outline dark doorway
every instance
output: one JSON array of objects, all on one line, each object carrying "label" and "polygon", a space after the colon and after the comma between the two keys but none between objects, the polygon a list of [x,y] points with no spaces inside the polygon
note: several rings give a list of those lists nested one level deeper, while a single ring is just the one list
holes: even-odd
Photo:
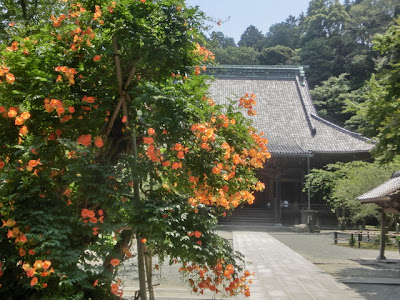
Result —
[{"label": "dark doorway", "polygon": [[254,192],[255,199],[253,203],[250,207],[263,208],[265,209],[267,206],[267,190],[265,189],[264,191],[260,192]]},{"label": "dark doorway", "polygon": [[301,183],[299,182],[281,182],[281,200],[284,201],[288,201],[289,205],[293,205],[300,202],[301,192]]}]

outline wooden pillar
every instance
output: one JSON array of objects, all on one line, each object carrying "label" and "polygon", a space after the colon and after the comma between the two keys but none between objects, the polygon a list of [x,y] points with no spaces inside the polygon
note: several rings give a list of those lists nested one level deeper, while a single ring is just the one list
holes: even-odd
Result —
[{"label": "wooden pillar", "polygon": [[[309,184],[307,187],[307,209],[310,210],[311,210],[311,187]],[[310,172],[310,157],[307,157],[307,174],[311,173]]]},{"label": "wooden pillar", "polygon": [[[307,172],[307,160],[306,158],[302,158],[300,161],[299,167],[301,171],[301,178],[300,182],[302,183],[299,203],[304,204],[302,205],[306,204],[307,202],[307,193],[305,192],[303,192],[303,187],[305,187],[305,177],[308,173]],[[301,206],[303,207],[305,206]]]},{"label": "wooden pillar", "polygon": [[384,255],[385,251],[386,241],[386,214],[383,209],[381,212],[381,224],[380,243],[380,251],[379,255],[377,259],[380,260],[385,260],[386,258]]},{"label": "wooden pillar", "polygon": [[269,200],[266,200],[270,203],[270,207],[268,208],[272,209],[274,205],[274,188],[273,183],[274,185],[274,179],[272,177],[268,177],[268,186],[267,195],[268,193],[267,199]]},{"label": "wooden pillar", "polygon": [[274,214],[275,224],[280,224],[281,222],[281,205],[280,207],[281,201],[281,182],[280,173],[281,172],[277,171],[275,180],[276,188],[276,195],[274,203]]},{"label": "wooden pillar", "polygon": [[264,176],[258,180],[262,181],[261,182],[265,184],[265,189],[261,192],[260,193],[261,200],[261,204],[264,211],[267,207],[267,203],[269,198],[269,180],[267,176]]}]

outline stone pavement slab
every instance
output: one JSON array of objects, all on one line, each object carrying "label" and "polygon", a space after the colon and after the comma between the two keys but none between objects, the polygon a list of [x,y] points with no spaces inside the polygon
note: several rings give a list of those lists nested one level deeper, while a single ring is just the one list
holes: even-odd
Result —
[{"label": "stone pavement slab", "polygon": [[[342,300],[353,299],[364,299],[361,295],[352,290],[344,284],[336,280],[331,276],[306,259],[265,232],[237,231],[233,231],[233,243],[234,249],[241,252],[245,256],[248,269],[256,272],[256,277],[251,288],[251,295],[250,300],[282,300],[291,299],[295,300],[322,299]],[[238,299],[244,299],[244,297],[238,297]]]}]

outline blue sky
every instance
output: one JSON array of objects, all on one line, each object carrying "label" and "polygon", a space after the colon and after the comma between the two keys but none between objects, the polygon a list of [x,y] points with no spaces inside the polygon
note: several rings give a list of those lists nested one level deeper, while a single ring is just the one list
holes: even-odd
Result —
[{"label": "blue sky", "polygon": [[187,0],[186,3],[191,6],[199,6],[201,10],[205,12],[209,16],[219,20],[230,20],[219,26],[215,25],[214,31],[222,31],[226,36],[233,37],[237,43],[241,36],[248,26],[253,25],[265,34],[272,24],[283,22],[290,15],[297,17],[303,12],[306,13],[310,0],[235,0]]}]

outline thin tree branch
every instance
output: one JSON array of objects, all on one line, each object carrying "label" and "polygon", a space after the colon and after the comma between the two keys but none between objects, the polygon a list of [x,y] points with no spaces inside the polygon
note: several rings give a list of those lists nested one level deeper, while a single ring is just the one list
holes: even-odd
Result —
[{"label": "thin tree branch", "polygon": [[124,94],[129,86],[136,71],[137,64],[137,60],[134,60],[130,71],[124,86],[123,85],[123,79],[121,65],[119,52],[118,48],[118,44],[116,36],[114,36],[113,39],[113,45],[114,59],[116,64],[117,74],[119,86],[120,94],[122,93]]},{"label": "thin tree branch", "polygon": [[134,75],[136,71],[137,65],[138,60],[135,60],[133,63],[129,74],[127,80],[125,84],[124,89],[126,91],[131,82]]},{"label": "thin tree branch", "polygon": [[[126,116],[125,128],[126,126],[127,130],[129,126],[128,121],[129,123],[129,114],[128,116],[127,104],[125,100],[124,102],[122,104],[122,111],[124,116]],[[127,98],[127,95],[125,95],[125,99]]]},{"label": "thin tree branch", "polygon": [[[108,123],[104,139],[106,143],[117,116],[122,106],[126,106],[126,91],[136,71],[136,61],[133,62],[128,78],[123,89],[123,78],[122,74],[121,63],[119,53],[117,39],[115,35],[112,40],[113,42],[113,49],[114,59],[116,67],[117,77],[118,81],[120,98],[115,109],[112,114]],[[124,113],[125,116],[128,117],[127,110]]]},{"label": "thin tree branch", "polygon": [[[136,129],[137,128],[133,127],[131,131],[132,133],[132,139],[131,143],[132,143],[133,154],[136,159],[138,158],[137,146],[136,135]],[[128,93],[126,96],[128,101],[131,102],[131,99]],[[131,125],[133,126],[135,125]]]},{"label": "thin tree branch", "polygon": [[113,46],[113,51],[115,64],[116,66],[117,76],[119,87],[119,91],[121,95],[122,90],[122,86],[123,82],[121,66],[120,62],[120,58],[119,54],[117,38],[116,36],[113,36],[112,40]]},{"label": "thin tree branch", "polygon": [[121,96],[117,104],[115,109],[112,114],[109,120],[104,137],[104,143],[106,143],[108,139],[110,133],[112,129],[115,122],[117,116],[121,108],[122,104],[125,100],[125,96]]},{"label": "thin tree branch", "polygon": [[26,5],[25,0],[19,0],[22,10],[23,19],[26,21],[28,21],[26,9]]}]

